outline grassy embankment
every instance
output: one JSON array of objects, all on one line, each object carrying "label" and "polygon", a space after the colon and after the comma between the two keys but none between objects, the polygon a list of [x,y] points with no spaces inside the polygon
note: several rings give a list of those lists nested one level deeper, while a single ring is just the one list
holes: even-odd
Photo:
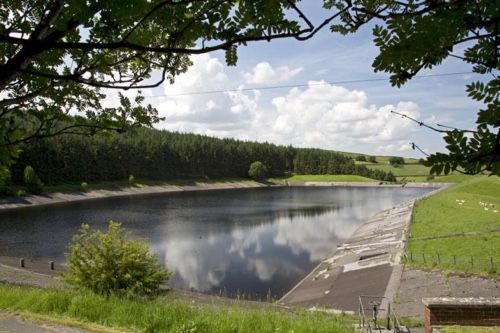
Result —
[{"label": "grassy embankment", "polygon": [[477,176],[471,177],[467,180],[417,203],[414,210],[409,247],[407,251],[408,258],[411,264],[427,267],[434,267],[447,270],[496,276],[500,276],[500,217],[500,177]]},{"label": "grassy embankment", "polygon": [[197,304],[165,297],[152,300],[132,300],[100,297],[92,294],[65,290],[45,290],[22,287],[14,287],[0,284],[0,309],[5,309],[43,320],[65,325],[84,328],[98,332],[167,332],[192,333],[203,332],[238,333],[259,331],[272,333],[281,332],[309,333],[318,332],[354,332],[352,316],[327,314],[322,312],[308,312],[304,310],[291,311],[264,303],[259,306],[250,307],[236,303],[230,306],[223,304]]},{"label": "grassy embankment", "polygon": [[295,175],[287,179],[290,182],[306,182],[304,181],[311,182],[379,182],[376,180],[356,175]]}]

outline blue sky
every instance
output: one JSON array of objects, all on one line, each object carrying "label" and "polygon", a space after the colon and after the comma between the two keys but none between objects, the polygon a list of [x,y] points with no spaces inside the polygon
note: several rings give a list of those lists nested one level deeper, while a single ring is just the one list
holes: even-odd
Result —
[{"label": "blue sky", "polygon": [[[177,77],[173,85],[167,84],[157,89],[143,91],[147,101],[157,108],[160,115],[166,119],[156,127],[172,131],[185,132],[286,145],[362,153],[369,155],[391,155],[420,158],[425,156],[411,149],[411,141],[427,152],[445,151],[441,134],[429,130],[391,113],[391,109],[406,114],[434,127],[438,123],[465,129],[475,128],[474,124],[480,105],[467,97],[464,86],[478,77],[472,74],[440,75],[454,73],[469,73],[472,67],[454,58],[447,59],[441,66],[425,71],[401,88],[391,87],[386,73],[374,73],[371,64],[377,54],[369,26],[356,33],[348,36],[335,35],[326,28],[309,41],[283,40],[254,43],[239,49],[239,61],[236,67],[226,67],[222,52],[192,57],[194,65],[184,74]],[[321,1],[309,1],[305,8],[314,22],[321,22],[329,13],[321,7]]]}]

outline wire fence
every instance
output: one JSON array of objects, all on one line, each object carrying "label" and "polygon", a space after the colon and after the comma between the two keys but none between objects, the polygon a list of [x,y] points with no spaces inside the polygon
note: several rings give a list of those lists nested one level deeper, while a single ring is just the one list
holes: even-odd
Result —
[{"label": "wire fence", "polygon": [[474,273],[486,273],[495,276],[500,276],[500,260],[491,257],[463,256],[435,253],[425,253],[405,252],[404,259],[405,263],[418,265],[419,266],[431,267]]}]

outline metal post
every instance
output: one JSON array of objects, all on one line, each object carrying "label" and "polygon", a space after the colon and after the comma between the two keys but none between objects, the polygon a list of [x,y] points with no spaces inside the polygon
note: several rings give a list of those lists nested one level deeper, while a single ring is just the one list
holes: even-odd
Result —
[{"label": "metal post", "polygon": [[373,316],[374,328],[377,329],[377,325],[378,309],[379,305],[380,307],[380,302],[376,301],[372,301],[368,303],[372,306],[373,314]]},{"label": "metal post", "polygon": [[391,314],[391,305],[392,304],[388,303],[387,320],[387,327],[386,325],[387,330],[388,330],[392,329],[390,328]]}]

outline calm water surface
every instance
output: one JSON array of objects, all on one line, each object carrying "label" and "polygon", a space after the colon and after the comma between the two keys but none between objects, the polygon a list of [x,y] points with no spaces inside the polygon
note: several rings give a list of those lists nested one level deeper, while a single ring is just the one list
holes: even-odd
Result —
[{"label": "calm water surface", "polygon": [[346,240],[362,222],[378,212],[429,192],[427,188],[278,187],[270,188],[240,189],[170,193],[91,200],[22,209],[0,211],[0,254],[5,254],[51,260],[64,264],[64,254],[73,234],[77,233],[82,223],[89,223],[92,229],[106,229],[110,220],[119,221],[136,236],[148,239],[152,246],[169,269],[176,273],[169,283],[174,288],[233,295],[237,292],[265,296],[269,291],[278,298],[288,291],[334,250],[336,246]]}]

